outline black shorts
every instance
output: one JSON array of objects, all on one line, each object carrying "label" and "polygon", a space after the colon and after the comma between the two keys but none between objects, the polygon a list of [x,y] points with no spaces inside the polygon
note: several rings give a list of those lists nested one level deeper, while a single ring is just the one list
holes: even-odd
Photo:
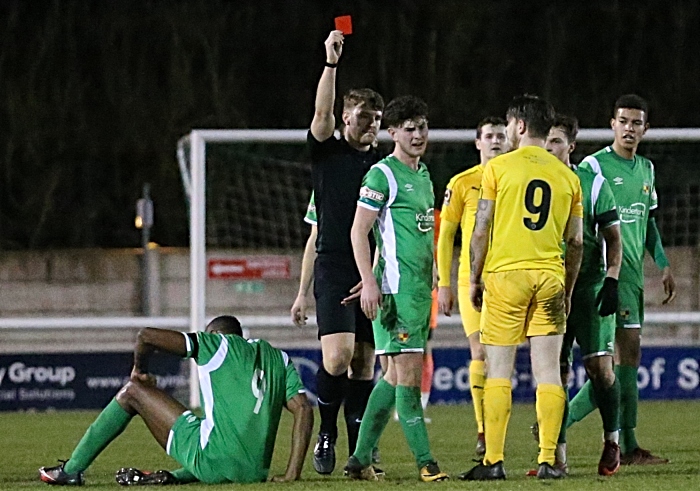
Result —
[{"label": "black shorts", "polygon": [[341,301],[348,296],[351,288],[360,282],[360,276],[354,262],[342,261],[335,258],[319,255],[314,264],[314,292],[319,339],[325,335],[344,332],[350,332],[355,334],[356,342],[366,342],[374,345],[374,339],[371,321],[362,312],[359,301],[354,302],[348,306],[341,305]]}]

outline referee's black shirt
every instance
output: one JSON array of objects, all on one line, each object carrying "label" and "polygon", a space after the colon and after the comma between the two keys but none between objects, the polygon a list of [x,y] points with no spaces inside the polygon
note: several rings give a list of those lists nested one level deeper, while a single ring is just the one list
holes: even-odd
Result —
[{"label": "referee's black shirt", "polygon": [[309,130],[307,137],[307,142],[310,149],[312,168],[312,176],[317,218],[318,233],[316,245],[318,255],[330,256],[340,261],[350,261],[354,264],[353,254],[350,235],[361,185],[364,176],[373,164],[377,163],[380,159],[378,151],[374,148],[364,152],[353,149],[343,137],[337,139],[334,135],[322,142],[317,141]]}]

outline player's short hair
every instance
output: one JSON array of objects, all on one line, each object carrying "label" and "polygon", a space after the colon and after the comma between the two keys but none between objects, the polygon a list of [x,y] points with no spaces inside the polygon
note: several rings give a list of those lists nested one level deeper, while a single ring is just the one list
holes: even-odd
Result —
[{"label": "player's short hair", "polygon": [[613,117],[617,116],[618,109],[622,108],[629,109],[635,109],[643,111],[645,116],[645,122],[649,121],[648,120],[648,102],[641,97],[635,94],[626,94],[621,96],[616,100],[613,112]]},{"label": "player's short hair", "polygon": [[423,100],[417,97],[408,95],[410,96],[401,96],[396,98],[389,102],[384,112],[383,119],[387,126],[396,128],[400,126],[406,121],[422,117],[427,119],[428,115],[428,106]]},{"label": "player's short hair", "polygon": [[567,140],[569,144],[575,142],[579,130],[579,126],[577,118],[568,115],[560,114],[556,114],[552,127],[560,129],[565,133]]},{"label": "player's short hair", "polygon": [[488,116],[481,120],[478,124],[476,130],[476,139],[480,139],[482,132],[482,128],[487,125],[497,126],[501,125],[506,127],[506,122],[503,118],[494,116]]},{"label": "player's short hair", "polygon": [[535,95],[525,94],[526,95],[517,96],[511,101],[506,114],[507,119],[513,118],[524,121],[531,137],[546,139],[555,117],[555,111],[552,105],[545,100]]},{"label": "player's short hair", "polygon": [[384,100],[380,94],[373,90],[368,88],[361,88],[359,89],[351,89],[343,96],[343,111],[350,110],[358,106],[363,106],[369,110],[378,111],[383,111],[384,107]]},{"label": "player's short hair", "polygon": [[214,318],[208,325],[206,330],[215,330],[225,334],[234,334],[242,337],[243,333],[241,325],[239,321],[236,317],[229,315],[224,315]]}]

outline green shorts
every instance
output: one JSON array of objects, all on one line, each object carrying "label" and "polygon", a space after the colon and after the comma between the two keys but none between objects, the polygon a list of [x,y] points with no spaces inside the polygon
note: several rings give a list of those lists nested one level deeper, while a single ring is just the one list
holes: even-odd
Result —
[{"label": "green shorts", "polygon": [[[188,410],[178,417],[170,431],[166,448],[166,453],[176,460],[182,467],[196,477],[202,483],[250,482],[265,482],[267,475],[261,475],[256,466],[247,464],[245,459],[238,459],[229,453],[215,452],[210,444],[202,449],[200,441],[203,420]],[[232,472],[238,473],[234,476]]]},{"label": "green shorts", "polygon": [[616,316],[616,322],[617,328],[641,328],[644,321],[644,292],[642,288],[632,283],[624,282],[620,282],[618,286],[619,296],[619,303],[618,312]]},{"label": "green shorts", "polygon": [[579,344],[581,356],[585,360],[596,356],[613,355],[614,351],[615,331],[615,320],[613,315],[603,317],[599,315],[596,297],[603,283],[603,281],[590,283],[576,284],[572,297],[571,308],[567,321],[560,360],[562,366],[568,366],[572,361],[572,349],[574,340]]},{"label": "green shorts", "polygon": [[424,352],[428,338],[432,299],[429,295],[423,299],[410,294],[385,294],[382,298],[382,307],[379,311],[377,318],[373,321],[373,327],[375,342],[375,353],[380,354],[393,354],[413,352]]}]

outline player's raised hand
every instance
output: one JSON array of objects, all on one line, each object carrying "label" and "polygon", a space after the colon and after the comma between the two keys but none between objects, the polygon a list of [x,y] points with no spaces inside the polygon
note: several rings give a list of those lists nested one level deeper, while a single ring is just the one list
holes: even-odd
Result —
[{"label": "player's raised hand", "polygon": [[482,312],[483,295],[484,287],[482,282],[475,283],[473,281],[470,285],[470,299],[474,308],[478,312]]},{"label": "player's raised hand", "polygon": [[442,287],[438,287],[438,311],[446,316],[450,317],[454,302],[453,297],[453,293],[450,286],[444,286]]},{"label": "player's raised hand", "polygon": [[360,299],[362,291],[362,280],[358,283],[349,290],[350,295],[344,298],[341,302],[342,305],[346,306]]},{"label": "player's raised hand", "polygon": [[676,287],[674,278],[669,266],[663,269],[662,283],[663,281],[664,293],[668,296],[662,301],[662,305],[666,305],[672,303],[676,296]]},{"label": "player's raised hand", "polygon": [[342,31],[338,30],[333,30],[329,35],[325,42],[326,56],[326,62],[333,64],[337,63],[342,53],[344,38]]},{"label": "player's raised hand", "polygon": [[291,314],[292,321],[296,326],[301,327],[305,326],[307,321],[306,310],[307,307],[306,302],[306,296],[299,294],[295,300],[293,305],[290,310]]},{"label": "player's raised hand", "polygon": [[373,320],[377,317],[378,310],[381,306],[382,296],[375,279],[373,279],[367,283],[369,284],[363,285],[360,298],[361,309],[368,319]]}]

